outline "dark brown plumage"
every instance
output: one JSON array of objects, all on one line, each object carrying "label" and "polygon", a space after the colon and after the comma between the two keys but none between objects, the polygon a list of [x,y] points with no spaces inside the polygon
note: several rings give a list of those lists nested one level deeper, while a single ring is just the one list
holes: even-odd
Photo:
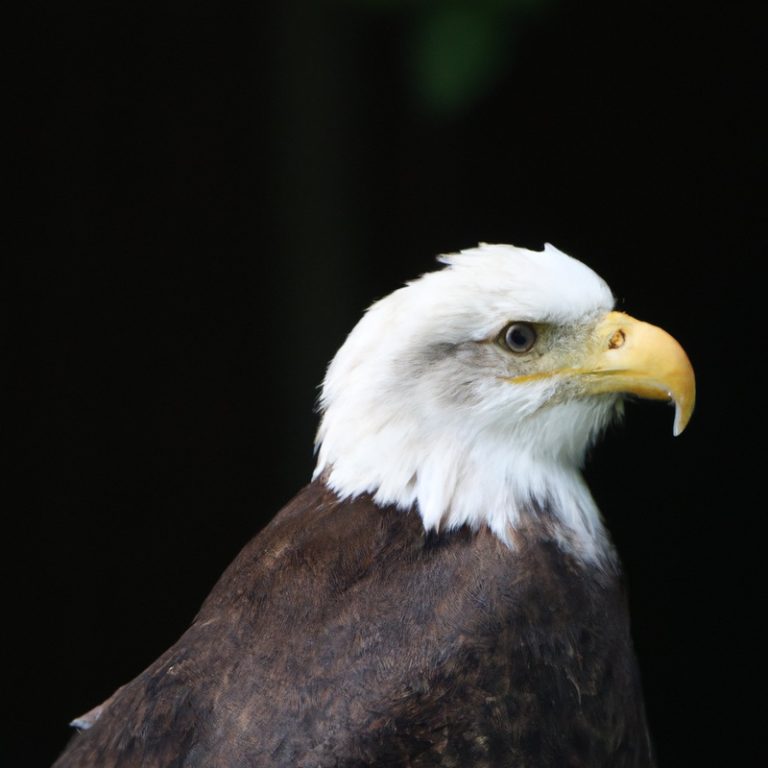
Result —
[{"label": "dark brown plumage", "polygon": [[653,764],[620,574],[573,559],[534,525],[520,530],[515,552],[486,529],[427,534],[418,515],[375,505],[366,495],[343,503],[318,480],[309,485],[245,548],[221,578],[188,631],[148,669],[117,692],[90,729],[75,736],[55,768],[263,767],[398,766],[530,766],[543,767],[649,766]]}]

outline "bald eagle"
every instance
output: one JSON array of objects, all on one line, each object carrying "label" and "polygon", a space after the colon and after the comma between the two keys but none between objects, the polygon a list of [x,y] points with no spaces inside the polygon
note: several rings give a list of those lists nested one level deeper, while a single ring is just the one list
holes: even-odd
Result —
[{"label": "bald eagle", "polygon": [[618,559],[581,471],[588,447],[620,415],[626,394],[675,403],[674,433],[684,430],[694,407],[694,374],[683,348],[666,332],[615,310],[607,284],[587,266],[548,245],[540,253],[506,245],[484,245],[441,258],[445,264],[372,305],[332,360],[323,385],[315,477],[237,556],[177,644],[100,706],[73,722],[80,729],[55,765],[59,768],[199,767],[462,766],[648,766],[654,764]]}]

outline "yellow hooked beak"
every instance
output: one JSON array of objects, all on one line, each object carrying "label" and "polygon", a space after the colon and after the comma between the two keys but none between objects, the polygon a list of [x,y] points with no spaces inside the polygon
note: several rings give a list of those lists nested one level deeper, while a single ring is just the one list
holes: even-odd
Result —
[{"label": "yellow hooked beak", "polygon": [[675,405],[674,436],[681,434],[691,418],[695,403],[695,377],[690,361],[680,344],[666,331],[620,312],[609,312],[595,328],[594,344],[590,344],[590,351],[578,368],[571,371],[582,379],[586,392],[596,394],[613,392],[632,394],[643,398],[673,401]]},{"label": "yellow hooked beak", "polygon": [[695,402],[695,377],[690,361],[680,344],[664,330],[620,312],[609,312],[597,325],[584,353],[569,357],[567,366],[544,372],[514,377],[508,381],[515,383],[553,377],[564,377],[574,382],[581,394],[623,393],[636,395],[643,398],[674,401],[676,409],[673,432],[676,437],[685,429],[691,417]]}]

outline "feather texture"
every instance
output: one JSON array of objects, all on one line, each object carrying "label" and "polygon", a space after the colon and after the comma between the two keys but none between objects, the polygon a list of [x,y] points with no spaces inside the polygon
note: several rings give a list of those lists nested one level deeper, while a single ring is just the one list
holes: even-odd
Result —
[{"label": "feather texture", "polygon": [[596,437],[620,412],[620,400],[614,395],[585,398],[570,396],[555,376],[512,387],[506,379],[518,373],[523,363],[491,342],[512,321],[534,322],[549,328],[549,345],[539,359],[557,362],[581,344],[595,322],[613,307],[614,299],[605,282],[583,264],[548,245],[541,253],[505,245],[485,245],[443,258],[446,268],[427,274],[374,304],[348,337],[328,368],[321,398],[322,420],[317,437],[318,459],[315,477],[321,476],[343,499],[369,492],[377,502],[406,510],[416,505],[427,529],[487,526],[508,545],[523,516],[539,505],[556,511],[560,542],[590,561],[610,556],[599,513],[580,472],[586,452]]},{"label": "feather texture", "polygon": [[117,692],[88,731],[78,734],[54,768],[168,768],[328,768],[339,766],[440,766],[570,768],[650,766],[652,762],[637,670],[631,646],[624,593],[617,570],[597,568],[565,554],[538,529],[520,528],[515,551],[487,531],[426,534],[418,515],[376,505],[366,494],[345,503],[317,480],[305,489],[246,547],[222,577],[188,631],[147,670]]}]

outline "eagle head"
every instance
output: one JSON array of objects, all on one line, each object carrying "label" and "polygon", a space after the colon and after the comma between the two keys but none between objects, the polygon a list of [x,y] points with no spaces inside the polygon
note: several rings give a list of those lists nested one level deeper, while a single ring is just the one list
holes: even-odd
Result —
[{"label": "eagle head", "polygon": [[614,299],[608,286],[592,269],[548,244],[541,253],[507,245],[484,245],[440,258],[445,267],[426,274],[373,304],[349,335],[328,368],[320,400],[322,416],[317,438],[318,458],[316,472],[342,499],[369,492],[378,504],[417,509],[427,530],[486,525],[502,540],[513,547],[515,529],[545,515],[562,545],[583,559],[599,560],[610,552],[597,507],[580,473],[588,447],[620,413],[625,395],[668,400],[675,404],[674,434],[682,432],[692,413],[695,396],[694,372],[682,347],[665,331],[613,310]]}]

